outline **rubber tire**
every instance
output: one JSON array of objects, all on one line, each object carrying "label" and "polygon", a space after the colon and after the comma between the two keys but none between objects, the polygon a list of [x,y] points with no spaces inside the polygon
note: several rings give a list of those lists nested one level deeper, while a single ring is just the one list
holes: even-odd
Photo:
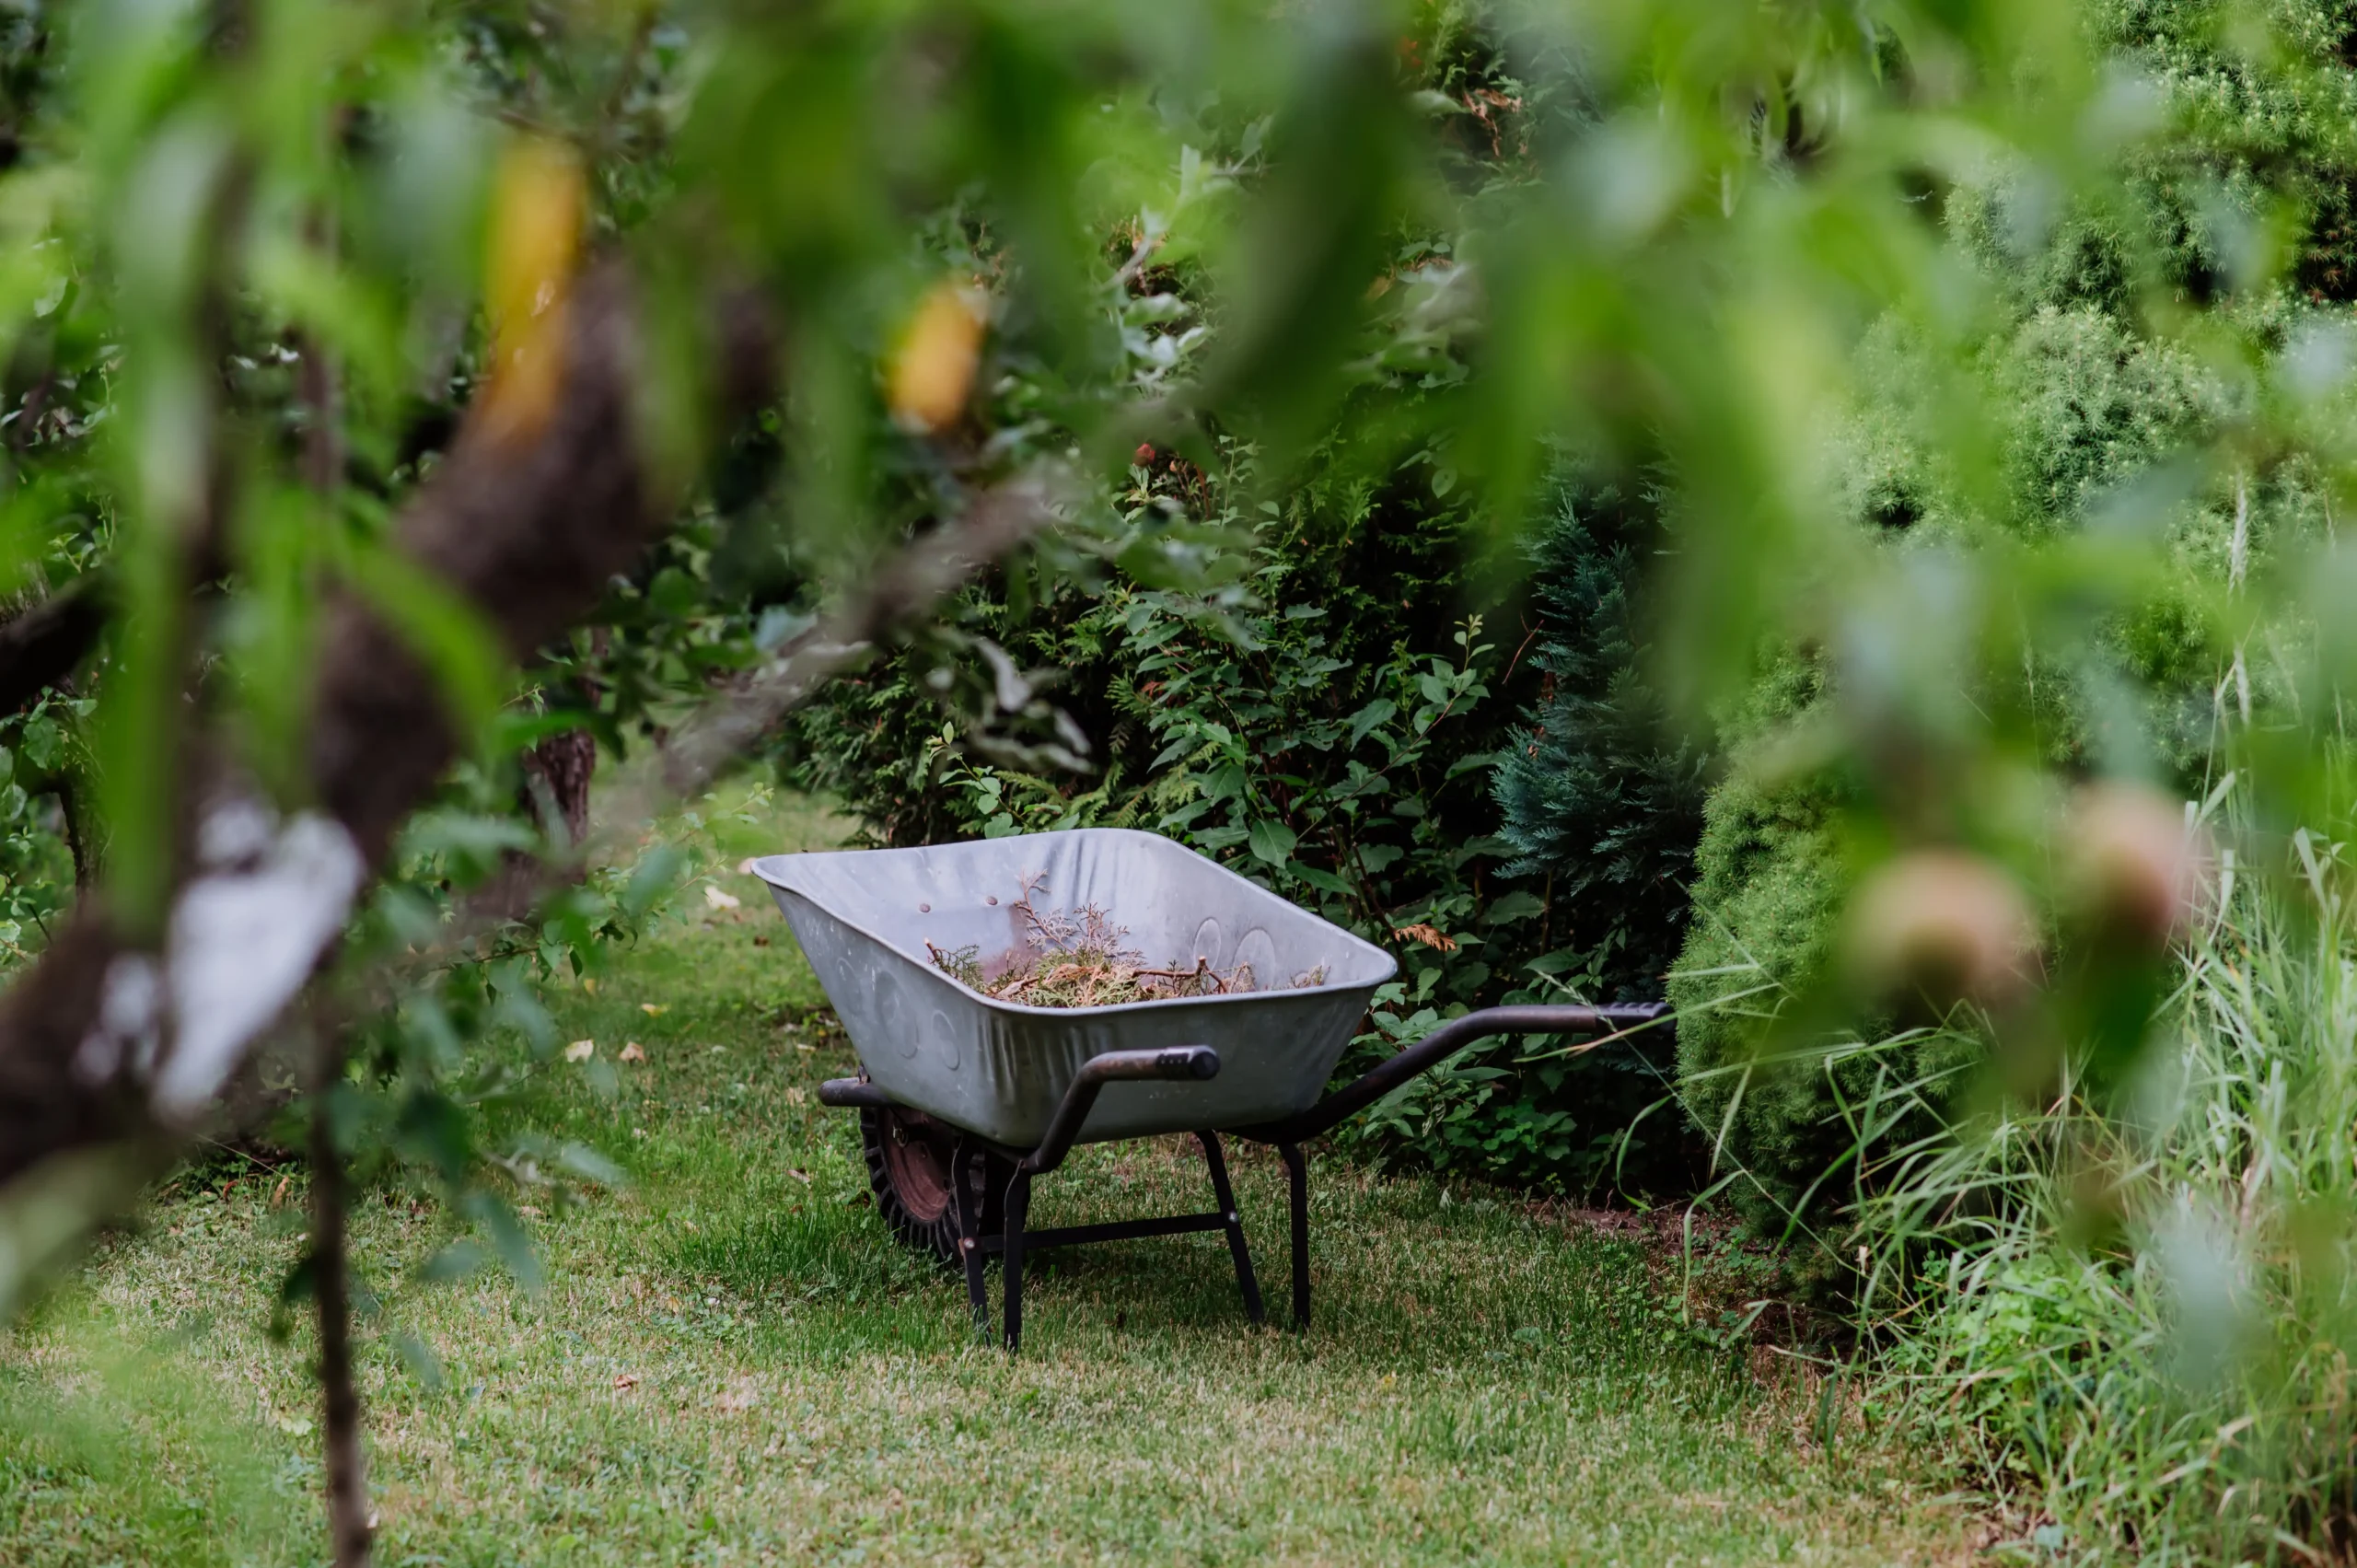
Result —
[{"label": "rubber tire", "polygon": [[[877,1211],[901,1243],[948,1266],[959,1266],[959,1236],[950,1173],[956,1134],[939,1124],[898,1109],[863,1109],[860,1117],[863,1149]],[[986,1157],[981,1223],[985,1235],[997,1226],[1011,1167],[1002,1157]]]}]

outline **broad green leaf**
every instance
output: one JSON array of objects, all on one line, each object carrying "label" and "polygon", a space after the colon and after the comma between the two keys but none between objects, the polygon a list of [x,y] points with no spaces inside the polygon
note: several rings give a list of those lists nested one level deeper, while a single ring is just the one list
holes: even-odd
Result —
[{"label": "broad green leaf", "polygon": [[1349,884],[1337,875],[1296,861],[1290,861],[1285,867],[1295,877],[1313,887],[1338,897],[1349,897],[1352,891]]},{"label": "broad green leaf", "polygon": [[1484,917],[1492,923],[1500,923],[1536,916],[1543,912],[1546,907],[1544,901],[1535,894],[1524,889],[1518,889],[1492,901]]},{"label": "broad green leaf", "polygon": [[1389,698],[1377,698],[1362,707],[1350,720],[1350,739],[1353,746],[1357,745],[1371,731],[1390,720],[1398,712],[1398,704]]},{"label": "broad green leaf", "polygon": [[1251,824],[1248,832],[1248,844],[1255,857],[1272,865],[1284,865],[1297,842],[1297,836],[1293,830],[1278,822],[1263,819]]},{"label": "broad green leaf", "polygon": [[403,1365],[419,1384],[429,1392],[438,1392],[445,1385],[444,1368],[440,1358],[424,1340],[411,1330],[401,1329],[390,1331],[386,1338]]},{"label": "broad green leaf", "polygon": [[528,1234],[510,1206],[500,1197],[480,1188],[468,1193],[459,1204],[460,1212],[476,1224],[490,1242],[493,1254],[528,1295],[538,1297],[544,1283],[542,1266]]}]

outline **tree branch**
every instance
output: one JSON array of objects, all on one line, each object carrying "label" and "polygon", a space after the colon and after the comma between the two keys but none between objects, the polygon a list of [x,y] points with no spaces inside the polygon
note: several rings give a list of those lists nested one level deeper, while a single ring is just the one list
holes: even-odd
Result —
[{"label": "tree branch", "polygon": [[[319,807],[283,820],[249,794],[217,788],[200,814],[190,860],[176,877],[168,935],[159,953],[130,946],[96,899],[87,900],[30,971],[0,1000],[0,1239],[30,1223],[57,1232],[54,1193],[83,1193],[76,1229],[125,1202],[308,980],[407,815],[438,786],[457,743],[425,665],[356,597],[332,604],[322,641],[309,761]],[[397,523],[396,546],[472,603],[520,659],[585,613],[670,517],[675,499],[640,447],[636,326],[627,279],[610,268],[582,285],[571,302],[565,396],[526,438],[474,411],[453,450]],[[664,796],[695,788],[831,676],[865,657],[877,640],[1058,520],[1065,481],[1031,475],[981,494],[962,518],[912,542],[760,671],[680,731],[638,781],[651,811]],[[749,303],[734,304],[718,329],[714,401],[724,410],[748,410],[767,395],[772,354],[765,317]],[[0,1312],[25,1281],[0,1259]],[[95,1158],[113,1174],[99,1180],[79,1174]]]},{"label": "tree branch", "polygon": [[607,830],[563,862],[520,859],[473,893],[453,922],[372,987],[372,996],[389,1005],[391,981],[446,964],[487,932],[523,916],[603,854],[617,853],[666,803],[691,795],[830,679],[860,662],[892,628],[932,610],[958,586],[1055,524],[1064,510],[1061,496],[1078,489],[1065,475],[1031,474],[982,494],[961,519],[908,543],[814,626],[783,645],[766,664],[713,699],[675,729],[663,748],[622,772],[610,793]]},{"label": "tree branch", "polygon": [[0,625],[0,714],[15,713],[71,675],[92,653],[106,624],[101,579],[96,573],[76,579],[63,589],[35,603]]},{"label": "tree branch", "polygon": [[[243,793],[218,788],[198,817],[188,863],[178,869],[162,951],[140,951],[109,917],[101,900],[87,900],[30,971],[0,1000],[0,1182],[94,1144],[142,1144],[183,1132],[309,976],[405,816],[434,790],[455,753],[456,740],[431,674],[393,629],[354,596],[333,602],[319,651],[309,766],[319,808],[284,820]],[[531,429],[473,411],[453,450],[397,521],[395,546],[474,606],[519,657],[594,606],[610,575],[625,568],[669,519],[676,497],[649,463],[636,409],[641,373],[635,306],[626,274],[611,265],[585,279],[567,304],[564,394]],[[765,393],[772,355],[765,318],[748,302],[732,302],[717,330],[716,407],[747,410]]]},{"label": "tree branch", "polygon": [[673,796],[685,796],[702,787],[727,760],[738,754],[830,678],[866,657],[880,636],[935,608],[948,594],[1052,525],[1061,517],[1077,487],[1062,475],[1032,472],[980,494],[961,519],[911,541],[807,631],[788,640],[767,663],[733,691],[677,729],[663,750],[662,781]]}]

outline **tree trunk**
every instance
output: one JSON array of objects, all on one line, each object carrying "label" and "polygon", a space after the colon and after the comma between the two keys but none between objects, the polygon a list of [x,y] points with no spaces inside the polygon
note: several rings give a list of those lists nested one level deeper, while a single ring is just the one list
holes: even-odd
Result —
[{"label": "tree trunk", "polygon": [[[586,612],[669,519],[676,495],[668,477],[645,468],[637,420],[644,366],[633,288],[618,263],[587,273],[568,297],[565,395],[529,430],[479,411],[393,526],[393,547],[486,616],[516,658],[527,656]],[[0,993],[0,1183],[59,1156],[104,1144],[134,1150],[182,1133],[192,1109],[238,1063],[267,1017],[226,1038],[205,1037],[196,1056],[173,1015],[174,963],[209,964],[221,928],[185,921],[170,953],[153,926],[169,910],[140,911],[147,923],[133,924],[111,899],[82,901],[39,959]],[[273,854],[299,854],[315,880],[265,905],[282,940],[323,951],[342,916],[330,885],[346,855],[361,873],[382,862],[403,819],[437,786],[458,747],[441,691],[407,639],[353,592],[329,593],[312,660],[318,671],[307,745],[312,807],[279,826],[250,863],[170,866],[173,896],[195,889],[220,896],[289,881],[264,882]],[[741,412],[766,398],[774,354],[766,315],[749,296],[731,296],[716,313],[712,366],[716,407]],[[169,782],[190,817],[212,807],[206,780],[195,769]],[[69,668],[76,637],[27,634],[28,647]],[[14,679],[6,626],[0,626],[0,697]],[[262,1014],[274,1014],[294,993],[282,975]]]},{"label": "tree trunk", "polygon": [[327,1503],[334,1568],[365,1568],[371,1561],[371,1532],[361,1433],[361,1404],[353,1372],[345,1215],[346,1177],[332,1132],[329,1098],[342,1075],[343,1042],[335,1028],[321,1026],[314,1048],[317,1057],[310,1134],[313,1283],[318,1317]]},{"label": "tree trunk", "polygon": [[552,809],[563,824],[568,847],[583,843],[588,830],[590,785],[597,761],[596,741],[588,731],[576,729],[548,738],[525,752],[521,761],[526,773],[522,802],[544,831],[552,833],[557,824],[548,819]]},{"label": "tree trunk", "polygon": [[57,796],[64,822],[66,842],[73,861],[76,894],[87,894],[99,886],[103,875],[108,840],[107,824],[99,807],[100,794],[95,749],[84,720],[64,724],[64,754],[47,786]]}]

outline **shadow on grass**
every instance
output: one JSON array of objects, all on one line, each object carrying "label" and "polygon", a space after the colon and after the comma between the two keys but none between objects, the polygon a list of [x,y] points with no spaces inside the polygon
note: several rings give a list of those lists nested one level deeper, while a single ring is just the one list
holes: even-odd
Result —
[{"label": "shadow on grass", "polygon": [[671,1271],[764,1306],[764,1338],[827,1353],[898,1351],[932,1354],[963,1343],[963,1292],[948,1271],[896,1245],[875,1216],[851,1202],[814,1196],[779,1206],[743,1210],[707,1220],[694,1233],[670,1231],[661,1249],[661,1262]]}]

